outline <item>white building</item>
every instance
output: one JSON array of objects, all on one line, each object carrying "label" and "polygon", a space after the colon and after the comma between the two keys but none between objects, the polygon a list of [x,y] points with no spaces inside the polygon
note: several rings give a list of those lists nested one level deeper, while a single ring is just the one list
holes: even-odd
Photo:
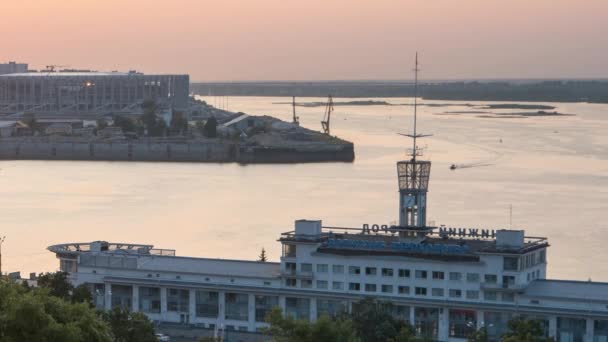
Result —
[{"label": "white building", "polygon": [[608,341],[608,283],[546,280],[548,240],[544,238],[525,237],[522,230],[488,230],[439,227],[429,227],[426,223],[426,197],[431,162],[412,160],[397,162],[400,196],[400,222],[399,226],[365,225],[361,228],[322,227],[321,221],[297,220],[293,231],[282,234],[279,241],[284,246],[280,263],[182,257],[176,256],[174,250],[155,249],[150,245],[99,242],[55,245],[48,248],[60,258],[60,269],[69,273],[74,284],[90,284],[97,307],[108,309],[117,305],[146,313],[153,321],[178,322],[212,328],[221,326],[229,330],[255,331],[264,326],[264,316],[273,306],[280,306],[286,314],[311,321],[322,315],[333,315],[345,310],[356,310],[352,303],[369,296],[392,302],[394,315],[412,324],[419,335],[429,336],[438,341],[465,341],[466,336],[475,329],[485,326],[494,340],[505,331],[508,320],[516,316],[540,319],[544,322],[547,334],[561,342]]}]

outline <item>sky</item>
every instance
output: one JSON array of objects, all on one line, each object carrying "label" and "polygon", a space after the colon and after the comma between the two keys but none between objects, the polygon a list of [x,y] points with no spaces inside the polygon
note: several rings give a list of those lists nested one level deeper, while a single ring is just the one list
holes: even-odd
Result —
[{"label": "sky", "polygon": [[47,65],[66,65],[72,68],[125,71],[134,69],[148,73],[189,73],[192,81],[410,79],[414,53],[419,52],[423,79],[564,78],[608,78],[608,0],[215,0],[0,0],[0,62],[14,60],[29,63],[32,68],[40,69]]}]

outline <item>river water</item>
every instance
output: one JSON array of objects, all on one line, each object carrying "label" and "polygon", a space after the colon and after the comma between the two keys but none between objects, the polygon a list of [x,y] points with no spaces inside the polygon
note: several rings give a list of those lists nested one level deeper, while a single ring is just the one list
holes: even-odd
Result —
[{"label": "river water", "polygon": [[[7,235],[2,249],[2,270],[26,273],[57,270],[59,262],[45,248],[50,244],[99,240],[153,244],[158,247],[176,249],[178,255],[207,257],[256,259],[262,247],[275,262],[280,256],[279,234],[293,229],[293,221],[300,218],[323,219],[324,225],[360,227],[364,223],[389,224],[398,218],[395,162],[403,158],[410,142],[395,133],[411,133],[412,110],[411,106],[336,106],[332,121],[332,133],[355,143],[356,161],[352,163],[241,166],[236,164],[0,161],[0,235]],[[424,158],[432,160],[428,220],[454,227],[491,228],[524,228],[529,236],[547,236],[550,241],[548,274],[550,278],[608,281],[608,211],[608,105],[558,103],[555,110],[577,116],[510,118],[482,118],[475,114],[435,115],[447,111],[472,111],[466,104],[483,104],[478,102],[422,101],[427,104],[454,104],[449,107],[419,106],[419,132],[434,134],[420,141],[419,146],[426,147]],[[290,120],[292,106],[276,104],[291,98],[249,97],[232,97],[222,101],[232,111],[271,115]],[[297,108],[303,126],[319,130],[324,108]],[[411,103],[413,99],[374,99],[398,103]],[[530,110],[504,109],[495,112],[521,112]],[[452,163],[468,167],[449,170]],[[326,101],[320,98],[306,98],[299,101]],[[212,104],[221,99],[202,97]]]}]

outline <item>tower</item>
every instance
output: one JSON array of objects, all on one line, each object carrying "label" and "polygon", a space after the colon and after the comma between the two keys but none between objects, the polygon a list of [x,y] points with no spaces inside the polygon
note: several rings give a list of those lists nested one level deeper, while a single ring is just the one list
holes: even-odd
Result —
[{"label": "tower", "polygon": [[399,192],[399,226],[403,227],[418,228],[422,228],[426,227],[426,208],[428,187],[430,172],[431,162],[418,160],[416,157],[422,155],[421,151],[416,144],[417,138],[425,137],[430,135],[417,134],[417,106],[418,84],[418,75],[419,69],[417,52],[415,61],[414,104],[414,127],[413,134],[401,134],[413,139],[413,147],[410,154],[411,160],[397,161],[397,169]]}]

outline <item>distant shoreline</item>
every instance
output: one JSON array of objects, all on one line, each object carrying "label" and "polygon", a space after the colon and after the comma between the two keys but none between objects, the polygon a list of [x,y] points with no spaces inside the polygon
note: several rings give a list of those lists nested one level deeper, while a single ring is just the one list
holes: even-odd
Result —
[{"label": "distant shoreline", "polygon": [[[427,100],[479,101],[536,102],[571,102],[608,103],[608,80],[556,80],[552,81],[525,82],[489,81],[423,83],[419,85],[418,93],[420,97]],[[414,97],[414,88],[411,82],[397,81],[316,81],[313,82],[219,82],[191,83],[191,90],[194,94],[204,96],[226,96],[325,97],[330,94],[336,98],[379,98]]]}]

